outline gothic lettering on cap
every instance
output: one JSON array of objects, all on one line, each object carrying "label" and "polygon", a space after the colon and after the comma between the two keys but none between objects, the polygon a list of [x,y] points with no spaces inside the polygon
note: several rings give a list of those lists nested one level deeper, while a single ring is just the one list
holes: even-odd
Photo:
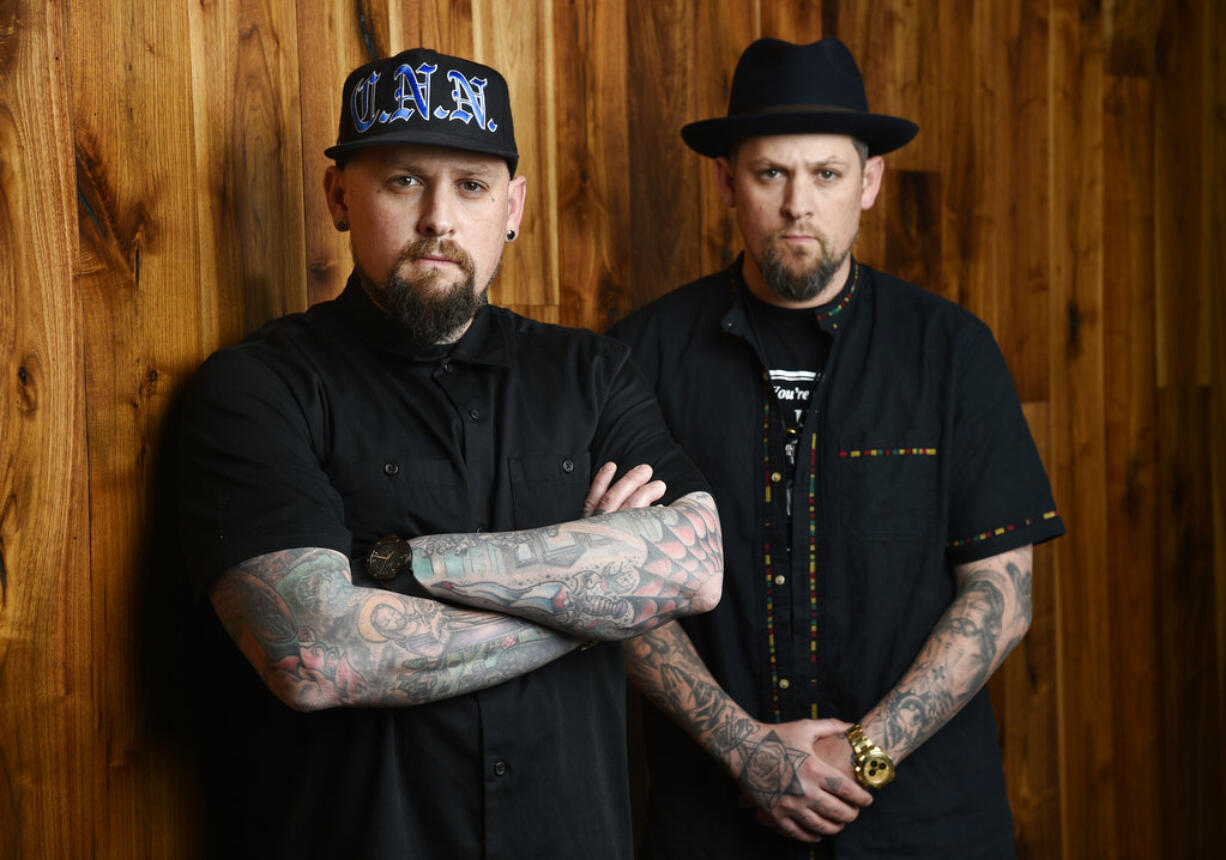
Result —
[{"label": "gothic lettering on cap", "polygon": [[446,78],[452,85],[450,92],[451,106],[431,104],[431,80],[438,67],[433,64],[423,63],[414,68],[407,64],[399,65],[393,76],[398,86],[391,97],[395,110],[380,110],[378,106],[377,85],[381,77],[379,71],[373,71],[364,79],[356,83],[350,96],[350,115],[357,134],[363,134],[376,125],[385,125],[418,117],[425,122],[433,118],[439,120],[456,121],[491,132],[498,130],[498,123],[486,114],[485,91],[488,81],[484,78],[469,78],[454,69],[447,71]]},{"label": "gothic lettering on cap", "polygon": [[437,69],[436,65],[423,63],[414,70],[407,64],[403,64],[397,68],[394,76],[398,83],[398,87],[394,95],[395,101],[398,106],[396,111],[390,114],[383,112],[380,116],[380,123],[412,118],[415,111],[425,120],[429,120],[430,88],[430,78]]},{"label": "gothic lettering on cap", "polygon": [[376,120],[377,108],[375,97],[377,83],[380,78],[378,71],[373,71],[366,79],[358,82],[351,93],[350,114],[356,130],[359,134],[367,131]]}]

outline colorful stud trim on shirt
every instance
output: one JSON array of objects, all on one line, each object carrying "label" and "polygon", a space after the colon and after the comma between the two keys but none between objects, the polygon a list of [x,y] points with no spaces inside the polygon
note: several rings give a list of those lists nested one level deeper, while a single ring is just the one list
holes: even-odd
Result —
[{"label": "colorful stud trim on shirt", "polygon": [[[843,311],[847,306],[855,294],[858,286],[859,276],[859,265],[853,261],[851,282],[846,294],[843,297],[836,305],[828,310],[815,314],[816,318],[819,322],[834,317]],[[833,322],[831,327],[837,330],[838,324]]]},{"label": "colorful stud trim on shirt", "polygon": [[[980,542],[1015,531],[1018,526],[1014,524],[1010,524],[966,538],[953,540],[947,543],[948,547],[955,548]],[[1059,515],[1057,510],[1043,513],[1038,519],[1026,517],[1021,527],[1028,527],[1040,520],[1046,521],[1054,518]]]},{"label": "colorful stud trim on shirt", "polygon": [[816,526],[817,522],[816,507],[816,467],[817,434],[811,434],[810,448],[808,494],[809,537],[808,556],[808,573],[810,628],[809,656],[810,662],[810,716],[813,720],[818,718],[816,698],[818,677],[818,655],[817,651],[818,633],[817,593],[816,582],[817,556]]},{"label": "colorful stud trim on shirt", "polygon": [[[774,572],[770,540],[765,540],[763,546],[766,583],[766,626],[772,697],[772,706],[775,722],[781,721],[781,708],[779,696],[779,681],[777,647],[774,625]],[[768,376],[764,374],[764,381],[766,388],[763,399],[764,405],[763,423],[764,507],[766,514],[764,526],[764,534],[771,535],[771,520],[772,482],[770,477],[773,470],[770,449],[771,405],[771,384]]]},{"label": "colorful stud trim on shirt", "polygon": [[887,456],[937,456],[937,449],[933,447],[915,447],[913,448],[881,448],[846,450],[841,450],[838,455],[842,458],[876,457]]}]

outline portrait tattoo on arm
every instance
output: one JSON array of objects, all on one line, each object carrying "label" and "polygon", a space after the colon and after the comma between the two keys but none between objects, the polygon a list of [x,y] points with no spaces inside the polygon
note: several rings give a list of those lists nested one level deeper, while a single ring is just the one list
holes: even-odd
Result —
[{"label": "portrait tattoo on arm", "polygon": [[712,506],[685,497],[671,506],[631,509],[539,529],[491,534],[426,536],[412,540],[414,576],[432,593],[468,605],[514,614],[584,638],[618,639],[644,632],[678,615],[711,607],[697,605],[696,597],[708,581],[722,572],[722,550],[718,520]]},{"label": "portrait tattoo on arm", "polygon": [[226,629],[267,685],[282,701],[299,710],[350,705],[411,705],[435,701],[497,684],[547,663],[578,646],[576,640],[519,618],[456,607],[376,589],[356,588],[350,582],[347,558],[331,549],[305,548],[260,555],[229,570],[211,587],[210,598]]},{"label": "portrait tattoo on arm", "polygon": [[1028,629],[1032,614],[1030,552],[1029,547],[963,567],[959,575],[962,582],[959,594],[940,618],[908,672],[863,722],[870,736],[882,738],[884,747],[897,761],[922,744],[951,719],[979,691]]}]

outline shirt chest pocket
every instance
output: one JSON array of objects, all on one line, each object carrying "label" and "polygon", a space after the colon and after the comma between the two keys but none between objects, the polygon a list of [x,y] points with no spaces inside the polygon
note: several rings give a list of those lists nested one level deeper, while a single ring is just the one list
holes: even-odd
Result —
[{"label": "shirt chest pocket", "polygon": [[890,435],[869,432],[849,433],[842,438],[834,468],[838,476],[836,502],[841,512],[840,521],[854,536],[876,539],[910,539],[923,537],[936,527],[939,464],[938,431],[923,428]]},{"label": "shirt chest pocket", "polygon": [[509,457],[508,462],[514,509],[515,529],[535,528],[578,519],[582,516],[582,506],[590,484],[590,454],[586,451]]},{"label": "shirt chest pocket", "polygon": [[333,463],[329,471],[332,484],[343,499],[346,525],[352,532],[355,552],[364,552],[366,547],[386,535],[394,533],[407,537],[458,531],[470,519],[465,482],[452,464],[444,459],[413,457],[392,452],[383,457]]}]

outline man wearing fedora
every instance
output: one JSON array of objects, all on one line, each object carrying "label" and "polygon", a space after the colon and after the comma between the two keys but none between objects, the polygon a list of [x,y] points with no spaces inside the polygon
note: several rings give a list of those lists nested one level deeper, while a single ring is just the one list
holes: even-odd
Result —
[{"label": "man wearing fedora", "polygon": [[[625,673],[618,641],[718,602],[721,572],[720,523],[703,479],[668,434],[653,395],[620,343],[600,335],[536,323],[485,303],[488,287],[521,222],[524,200],[506,83],[495,69],[422,48],[359,67],[345,80],[338,142],[326,151],[325,193],[334,224],[351,235],[354,269],[341,296],[271,323],[237,346],[219,351],[204,364],[186,395],[181,443],[182,529],[194,585],[215,610],[213,634],[221,640],[198,670],[220,676],[205,728],[227,748],[210,769],[224,781],[209,829],[212,854],[225,857],[628,858],[632,852],[624,723]],[[637,465],[615,481],[616,464]]]},{"label": "man wearing fedora", "polygon": [[866,266],[851,255],[862,212],[872,206],[882,183],[884,154],[907,143],[919,129],[907,120],[869,112],[859,69],[847,48],[832,38],[805,46],[764,38],[746,48],[735,71],[727,116],[686,125],[681,134],[689,147],[714,160],[722,201],[733,209],[745,249],[729,268],[673,291],[620,322],[611,332],[632,346],[675,436],[710,480],[724,526],[725,592],[715,612],[663,626],[625,644],[630,674],[653,704],[645,720],[651,786],[644,850],[652,858],[840,857],[1002,858],[1014,855],[1011,823],[986,680],[1026,632],[1031,614],[1031,546],[1064,531],[1001,353],[986,325],[953,303]]}]

